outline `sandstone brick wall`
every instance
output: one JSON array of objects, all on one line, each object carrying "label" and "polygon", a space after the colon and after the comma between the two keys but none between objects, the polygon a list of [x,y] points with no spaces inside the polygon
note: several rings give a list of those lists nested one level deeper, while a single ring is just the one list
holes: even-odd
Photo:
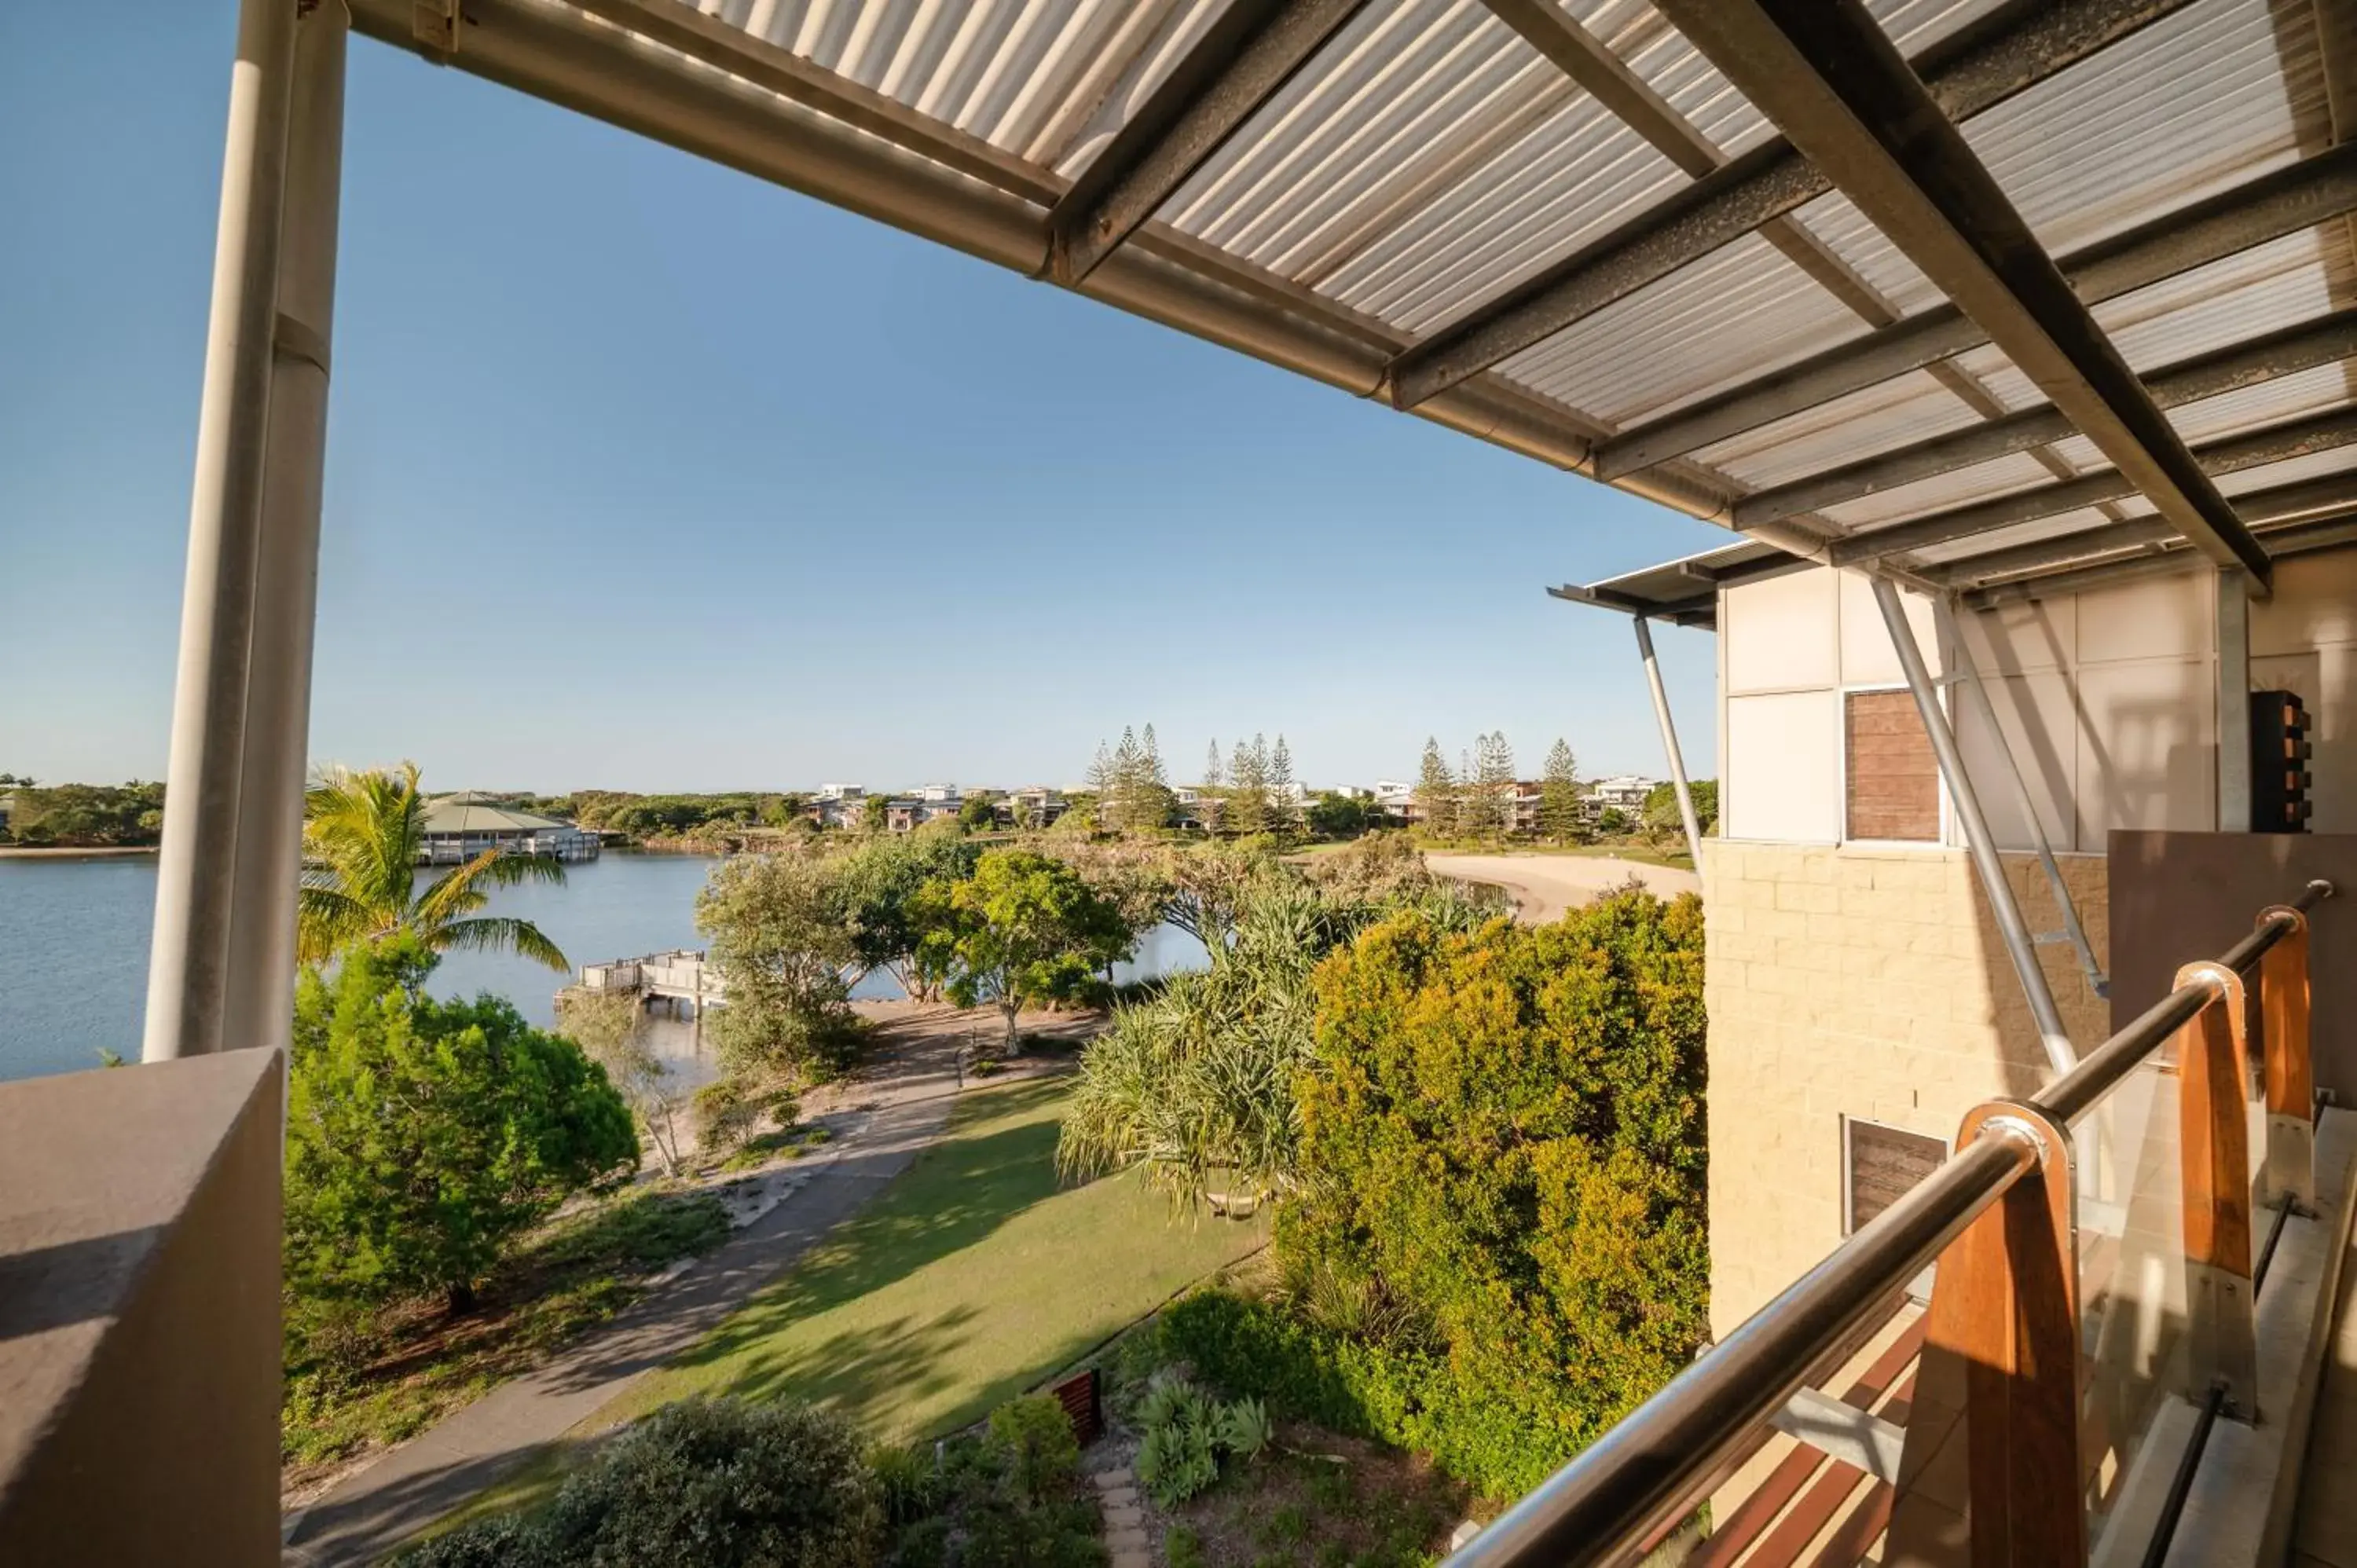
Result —
[{"label": "sandstone brick wall", "polygon": [[[1857,1117],[1949,1139],[1971,1105],[1992,1095],[2028,1093],[2048,1072],[2022,994],[1965,852],[1943,848],[1882,849],[1706,841],[1710,1211],[1714,1333],[1725,1335],[1841,1240],[1842,1118]],[[2108,1005],[2089,988],[2068,943],[2039,949],[2072,1038],[2083,1052],[2108,1034]],[[2106,862],[2100,856],[2067,855],[2061,864],[2099,958],[2107,952]],[[2057,907],[2034,855],[2007,855],[2008,875],[2033,931],[2060,930]]]}]

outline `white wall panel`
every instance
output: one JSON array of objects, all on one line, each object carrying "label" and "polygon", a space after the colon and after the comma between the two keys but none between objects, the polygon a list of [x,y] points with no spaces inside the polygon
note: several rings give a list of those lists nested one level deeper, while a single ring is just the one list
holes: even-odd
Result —
[{"label": "white wall panel", "polygon": [[1839,693],[1830,690],[1728,697],[1722,768],[1725,779],[1722,832],[1727,837],[1822,843],[1838,841],[1842,813],[1840,778],[1841,733]]},{"label": "white wall panel", "polygon": [[2077,680],[2083,730],[2076,769],[2081,844],[2100,847],[2111,827],[2210,832],[2215,825],[2215,751],[2211,660],[2143,660],[2082,667]]},{"label": "white wall panel", "polygon": [[2068,668],[2074,663],[2077,639],[2077,600],[2070,596],[2047,600],[2009,603],[1989,611],[1960,617],[1963,639],[1975,667],[1986,676]]},{"label": "white wall panel", "polygon": [[2001,847],[2027,851],[2036,847],[1998,742],[2009,750],[2050,844],[2058,851],[2089,847],[2080,843],[2075,798],[2079,743],[2077,709],[2069,677],[2057,670],[2019,676],[1986,676],[1988,693],[1999,728],[1993,736],[1978,704],[1967,696],[1956,700],[1955,726],[1967,769],[1985,814]]},{"label": "white wall panel", "polygon": [[[1868,579],[1856,573],[1837,573],[1841,681],[1851,685],[1899,684],[1905,679]],[[1912,593],[1900,596],[1929,670],[1936,676],[1944,670],[1944,661],[1936,630],[1933,603]]]},{"label": "white wall panel", "polygon": [[1724,598],[1723,635],[1727,638],[1728,692],[1734,693],[1832,686],[1838,672],[1835,572],[1813,570],[1730,589]]},{"label": "white wall panel", "polygon": [[2082,665],[2123,660],[2211,656],[2215,650],[2212,630],[2215,579],[2208,572],[2197,572],[2088,592],[2078,596],[2076,658]]},{"label": "white wall panel", "polygon": [[2284,559],[2275,565],[2273,596],[2252,605],[2250,641],[2254,658],[2310,650],[2328,645],[2357,643],[2357,548],[2319,553]]}]

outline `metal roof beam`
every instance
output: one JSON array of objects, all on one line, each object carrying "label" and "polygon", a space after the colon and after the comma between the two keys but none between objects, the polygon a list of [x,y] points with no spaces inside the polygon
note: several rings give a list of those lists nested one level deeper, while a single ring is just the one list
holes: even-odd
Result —
[{"label": "metal roof beam", "polygon": [[[2061,270],[2083,302],[2095,305],[2357,209],[2357,142],[2287,166],[2061,259]],[[1979,325],[1950,305],[1910,316],[1900,322],[1606,440],[1598,447],[1594,469],[1600,479],[1614,480],[1983,345],[1990,339]]]},{"label": "metal roof beam", "polygon": [[1355,15],[1365,0],[1233,0],[1103,150],[1084,169],[1050,212],[1047,276],[1066,286],[1076,285],[1154,213]]},{"label": "metal roof beam", "polygon": [[1956,305],[1987,331],[1992,340],[2177,528],[2212,558],[2246,570],[2257,592],[2268,582],[2267,559],[1985,166],[1859,0],[1660,0],[1658,8]]},{"label": "metal roof beam", "polygon": [[[2091,590],[2154,576],[2175,575],[2208,564],[2203,557],[2184,543],[2177,541],[2165,548],[2116,560],[2088,564],[2072,569],[1980,588],[1961,596],[1964,607],[1977,611],[2009,603]],[[2357,543],[2357,516],[2329,518],[2266,532],[2261,536],[2274,560]]]},{"label": "metal roof beam", "polygon": [[[2067,438],[2076,431],[2061,412],[2049,405],[2029,409],[1760,491],[1736,503],[1732,519],[1738,529],[1838,504]],[[2166,408],[2194,403],[2309,368],[2357,357],[2357,309],[2349,309],[2182,360],[2143,377],[2156,405]]]},{"label": "metal roof beam", "polygon": [[[1918,569],[1919,575],[1943,588],[1956,588],[2080,562],[2095,556],[2167,542],[2178,535],[2158,514],[2147,513],[2047,540],[1990,551]],[[2333,475],[2245,493],[2234,499],[2238,513],[2252,526],[2280,523],[2357,506],[2357,473]]]},{"label": "metal roof beam", "polygon": [[[2134,495],[2140,488],[2120,470],[2107,470],[2056,484],[2039,487],[1847,536],[1825,547],[1830,564],[1853,566]],[[2208,483],[2208,478],[2357,444],[2357,409],[2343,408],[2323,414],[2288,421],[2242,435],[2204,444],[2188,454]],[[2164,510],[2158,515],[2178,521]]]},{"label": "metal roof beam", "polygon": [[[1620,228],[1471,310],[1395,358],[1386,376],[1394,405],[1408,409],[1782,216],[1833,188],[1831,183],[1789,141],[1765,143],[1718,167]],[[1926,51],[1915,62],[1943,112],[1957,121],[1983,112],[2189,3],[2185,0],[2012,0],[1986,19]]]}]

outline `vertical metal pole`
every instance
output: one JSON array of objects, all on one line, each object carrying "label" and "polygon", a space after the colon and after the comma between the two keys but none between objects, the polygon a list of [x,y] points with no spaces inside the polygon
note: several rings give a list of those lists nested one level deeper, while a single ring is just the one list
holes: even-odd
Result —
[{"label": "vertical metal pole", "polygon": [[2107,994],[2108,980],[2076,911],[2034,800],[2003,731],[1992,702],[1958,628],[1955,648],[1956,672],[1963,677],[1962,684],[1972,692],[1990,732],[1993,745],[2004,759],[2016,799],[2057,902],[2064,928],[2093,988],[2099,995]]},{"label": "vertical metal pole", "polygon": [[1671,710],[1654,651],[1647,618],[1640,614],[1631,618],[1663,740],[1688,849],[1698,875],[1703,864],[1699,847],[1700,832]]},{"label": "vertical metal pole", "polygon": [[2003,940],[2021,983],[2046,1053],[2056,1072],[2067,1071],[2079,1059],[2069,1037],[1974,789],[1895,585],[1877,576],[1871,585],[1909,686],[1914,697]]},{"label": "vertical metal pole", "polygon": [[216,1051],[221,1046],[243,753],[244,712],[271,374],[296,0],[242,0],[231,91],[204,380],[192,491],[189,541],[143,1055],[151,1061]]},{"label": "vertical metal pole", "polygon": [[222,1042],[228,1048],[289,1045],[305,782],[339,199],[345,52],[350,21],[342,0],[324,0],[299,21],[295,47],[265,469],[255,584]]},{"label": "vertical metal pole", "polygon": [[2252,827],[2252,794],[2249,649],[2249,580],[2241,569],[2222,567],[2215,573],[2217,658],[2217,830],[2222,832],[2248,832]]}]

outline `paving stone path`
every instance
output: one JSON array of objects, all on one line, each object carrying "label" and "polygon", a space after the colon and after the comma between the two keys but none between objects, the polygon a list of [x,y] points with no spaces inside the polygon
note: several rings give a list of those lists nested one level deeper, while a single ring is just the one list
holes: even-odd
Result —
[{"label": "paving stone path", "polygon": [[1111,1558],[1111,1568],[1151,1568],[1152,1558],[1144,1524],[1143,1510],[1131,1469],[1125,1466],[1093,1473],[1090,1478],[1098,1491],[1103,1515],[1105,1543]]}]

